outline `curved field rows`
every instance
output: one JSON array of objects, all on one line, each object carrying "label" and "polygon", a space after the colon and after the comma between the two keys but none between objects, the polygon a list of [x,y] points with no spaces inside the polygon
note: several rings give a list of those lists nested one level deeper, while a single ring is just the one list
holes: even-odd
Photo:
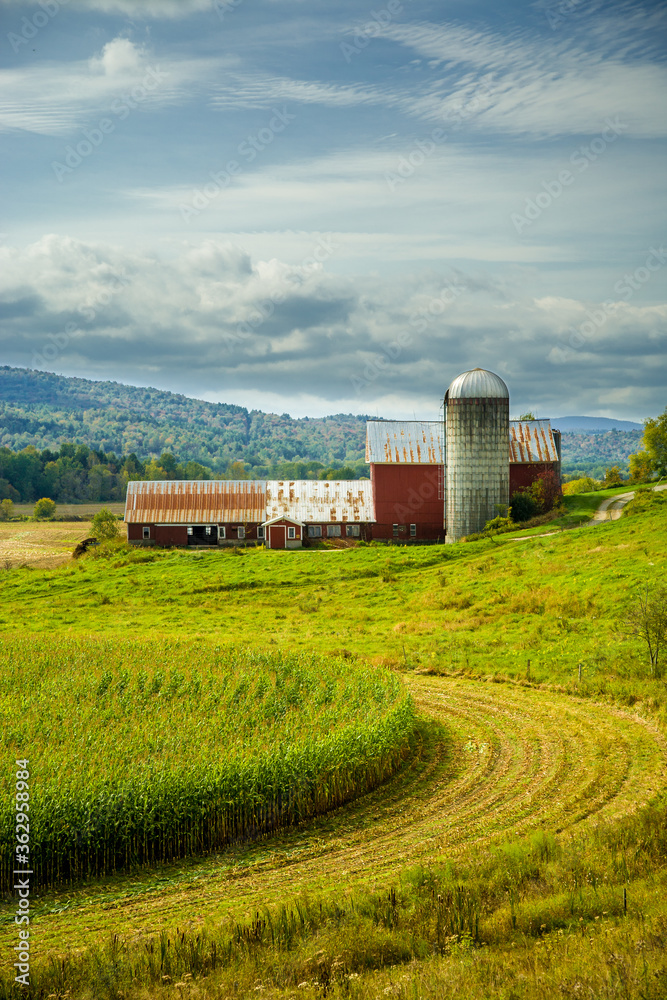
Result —
[{"label": "curved field rows", "polygon": [[556,831],[625,814],[645,803],[664,782],[667,775],[667,745],[656,729],[638,718],[605,705],[508,685],[414,676],[406,681],[421,711],[430,721],[423,729],[419,753],[397,778],[363,799],[286,835],[177,867],[122,877],[102,885],[58,894],[59,903],[49,898],[34,927],[42,949],[80,947],[101,933],[150,934],[164,927],[228,916],[246,917],[265,904],[282,902],[302,892],[339,894],[357,885],[386,886],[404,867],[462,855],[502,836],[519,836],[537,828]]}]

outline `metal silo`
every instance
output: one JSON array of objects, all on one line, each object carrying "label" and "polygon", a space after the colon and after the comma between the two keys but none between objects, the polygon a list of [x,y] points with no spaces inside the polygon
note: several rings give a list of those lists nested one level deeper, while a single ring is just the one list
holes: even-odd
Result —
[{"label": "metal silo", "polygon": [[477,368],[461,375],[452,382],[445,396],[446,474],[446,541],[456,541],[469,534],[483,530],[485,523],[498,515],[497,504],[509,504],[509,392],[503,380],[492,372]]}]

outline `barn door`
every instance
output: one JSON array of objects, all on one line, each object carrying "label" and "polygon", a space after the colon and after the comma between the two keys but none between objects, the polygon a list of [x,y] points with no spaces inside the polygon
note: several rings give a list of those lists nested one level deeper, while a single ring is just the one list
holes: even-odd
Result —
[{"label": "barn door", "polygon": [[286,530],[284,525],[274,525],[269,527],[270,537],[270,543],[269,547],[272,549],[285,549],[285,542]]}]

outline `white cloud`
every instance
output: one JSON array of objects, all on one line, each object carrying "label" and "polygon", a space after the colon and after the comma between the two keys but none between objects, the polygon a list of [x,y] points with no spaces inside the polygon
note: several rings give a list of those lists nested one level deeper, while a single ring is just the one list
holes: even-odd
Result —
[{"label": "white cloud", "polygon": [[89,124],[90,115],[108,113],[112,101],[130,98],[133,91],[140,96],[133,103],[145,110],[181,104],[193,98],[212,77],[223,60],[210,58],[204,59],[162,58],[124,37],[118,37],[104,45],[101,51],[89,59],[72,62],[45,62],[31,67],[0,70],[0,88],[4,97],[0,100],[0,130],[21,130],[46,134],[66,134],[78,126]]},{"label": "white cloud", "polygon": [[[174,19],[183,18],[202,11],[212,10],[213,0],[68,0],[67,7],[72,10],[95,11],[105,14],[124,15],[131,18],[144,19]],[[9,7],[19,5],[34,7],[32,0],[0,0],[0,4]]]},{"label": "white cloud", "polygon": [[107,76],[115,76],[127,74],[136,74],[143,68],[145,55],[144,48],[136,45],[128,39],[123,37],[118,37],[103,46],[101,54],[92,58],[89,63],[91,70],[95,73],[101,73]]}]

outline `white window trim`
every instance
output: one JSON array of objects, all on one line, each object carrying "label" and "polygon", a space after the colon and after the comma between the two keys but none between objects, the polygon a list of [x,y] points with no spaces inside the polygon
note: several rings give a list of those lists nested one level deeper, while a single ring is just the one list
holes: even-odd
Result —
[{"label": "white window trim", "polygon": [[265,529],[263,525],[261,525],[257,527],[257,536],[258,540],[261,539],[263,540],[265,537]]},{"label": "white window trim", "polygon": [[288,540],[295,540],[296,538],[296,528],[292,526],[288,526],[287,532],[288,530],[288,532],[287,536]]},{"label": "white window trim", "polygon": [[416,537],[417,533],[417,525],[415,524],[410,524],[409,528],[410,536],[411,537]]},{"label": "white window trim", "polygon": [[245,527],[241,525],[237,527],[237,537],[240,541],[245,539]]},{"label": "white window trim", "polygon": [[226,539],[226,527],[224,526],[218,526],[218,539]]},{"label": "white window trim", "polygon": [[151,531],[150,526],[142,526],[142,539],[150,539],[151,533]]}]

